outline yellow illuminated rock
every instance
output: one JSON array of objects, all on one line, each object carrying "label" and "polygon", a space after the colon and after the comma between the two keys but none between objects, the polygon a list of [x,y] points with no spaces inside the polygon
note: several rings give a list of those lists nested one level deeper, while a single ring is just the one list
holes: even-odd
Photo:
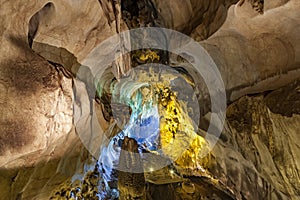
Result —
[{"label": "yellow illuminated rock", "polygon": [[160,131],[161,147],[163,152],[174,160],[180,167],[187,168],[202,168],[199,164],[204,162],[200,160],[209,150],[208,145],[204,138],[198,135],[195,131],[192,125],[192,121],[188,115],[183,109],[184,105],[178,102],[175,94],[167,87],[157,84],[157,92],[160,100],[158,100],[161,119],[160,124]]}]

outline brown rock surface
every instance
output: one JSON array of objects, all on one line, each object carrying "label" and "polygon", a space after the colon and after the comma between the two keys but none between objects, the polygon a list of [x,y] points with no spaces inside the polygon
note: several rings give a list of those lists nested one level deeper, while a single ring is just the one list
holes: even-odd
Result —
[{"label": "brown rock surface", "polygon": [[[300,13],[298,12],[300,5],[297,0],[291,0],[289,1],[265,1],[265,13],[261,15],[254,11],[249,3],[245,2],[241,7],[237,5],[231,7],[228,12],[228,16],[223,26],[212,36],[207,40],[200,42],[213,58],[220,70],[225,84],[229,94],[229,99],[232,101],[246,94],[253,93],[257,93],[278,88],[292,82],[300,77],[299,65],[300,37],[299,33]],[[193,38],[201,39],[201,32],[197,32],[197,27],[192,34]]]},{"label": "brown rock surface", "polygon": [[[238,199],[300,199],[299,170],[299,129],[300,125],[299,108],[299,82],[292,83],[300,77],[300,5],[299,0],[264,0],[264,11],[262,15],[252,8],[259,1],[247,1],[237,6],[238,0],[218,0],[208,1],[190,0],[186,1],[154,0],[153,5],[159,15],[157,24],[189,34],[201,43],[215,61],[221,72],[231,104],[228,108],[226,126],[221,138],[214,150],[207,170],[215,177],[232,190]],[[126,24],[121,18],[118,1],[102,0],[84,0],[22,1],[18,0],[10,1],[0,0],[0,163],[0,199],[48,199],[81,168],[88,156],[75,130],[73,112],[74,100],[72,76],[89,53],[104,40],[120,31],[128,29]],[[81,81],[77,80],[76,89],[86,90]],[[170,184],[166,187],[174,194],[175,187]],[[159,186],[157,191],[165,192],[164,187]],[[80,107],[82,102],[75,102]],[[252,96],[244,96],[248,94],[257,94]]]},{"label": "brown rock surface", "polygon": [[[290,85],[264,95],[246,96],[241,98],[229,106],[227,112],[227,125],[223,133],[227,136],[227,141],[220,141],[213,151],[213,163],[210,170],[212,174],[220,178],[221,181],[234,190],[239,198],[243,199],[299,199],[299,170],[298,157],[300,148],[298,147],[300,119],[299,112],[299,81]],[[274,103],[275,99],[279,100]]]}]

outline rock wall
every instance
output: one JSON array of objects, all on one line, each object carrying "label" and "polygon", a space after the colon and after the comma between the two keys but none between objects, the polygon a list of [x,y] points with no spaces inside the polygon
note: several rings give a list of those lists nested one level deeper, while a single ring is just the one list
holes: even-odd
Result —
[{"label": "rock wall", "polygon": [[[155,8],[155,12],[151,12],[151,23],[177,30],[189,35],[199,42],[208,51],[220,70],[228,93],[228,104],[226,126],[218,143],[214,149],[209,163],[206,169],[210,174],[232,190],[237,199],[300,199],[299,182],[299,129],[300,125],[299,108],[299,89],[300,65],[300,15],[299,11],[300,5],[299,0],[247,1],[227,0],[201,1],[197,0],[179,1],[152,1],[141,2],[142,7],[151,4],[150,8]],[[73,119],[74,93],[74,74],[83,61],[93,48],[112,35],[129,28],[128,22],[122,17],[120,1],[98,0],[83,0],[23,1],[18,0],[10,1],[0,0],[0,17],[0,114],[0,199],[48,199],[70,182],[70,178],[80,170],[89,157],[76,132]],[[171,184],[165,187],[148,186],[148,199],[159,197],[162,192],[167,191],[172,195],[175,190],[185,198],[193,198],[199,194],[189,195],[189,186],[177,188]],[[75,87],[88,93],[82,83]],[[123,73],[126,69],[120,69],[118,73]],[[191,178],[194,183],[200,180]],[[65,194],[58,193],[63,199]],[[141,11],[140,16],[146,16]],[[153,195],[153,190],[159,192]]]},{"label": "rock wall", "polygon": [[299,112],[299,80],[287,86],[277,90],[263,94],[243,97],[230,105],[227,110],[227,126],[224,131],[225,139],[219,143],[213,151],[212,167],[210,172],[218,177],[228,186],[232,188],[240,199],[298,199],[300,194],[299,191],[299,169],[298,158],[300,148],[298,144],[300,119]]}]

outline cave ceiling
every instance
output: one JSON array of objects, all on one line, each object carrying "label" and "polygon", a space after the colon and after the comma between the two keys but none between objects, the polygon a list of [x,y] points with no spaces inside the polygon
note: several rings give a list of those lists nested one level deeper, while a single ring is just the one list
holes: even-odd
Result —
[{"label": "cave ceiling", "polygon": [[[67,199],[237,199],[255,200],[260,199],[300,199],[300,103],[300,0],[91,0],[42,0],[36,1],[0,0],[0,192],[0,200]],[[174,47],[188,47],[193,50],[176,51]],[[199,71],[195,63],[205,67]]]}]

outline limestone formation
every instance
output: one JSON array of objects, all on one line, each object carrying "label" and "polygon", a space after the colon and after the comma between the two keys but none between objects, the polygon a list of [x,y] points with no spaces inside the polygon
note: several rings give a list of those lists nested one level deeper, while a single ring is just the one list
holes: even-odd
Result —
[{"label": "limestone formation", "polygon": [[[14,1],[0,0],[0,192],[0,200],[65,199],[162,199],[288,199],[296,200],[300,198],[299,132],[300,126],[300,0],[131,0],[64,0]],[[225,85],[228,106],[224,129],[216,145],[206,157],[198,157],[196,150],[200,147],[197,142],[190,144],[184,131],[180,132],[182,142],[191,145],[186,156],[177,162],[169,163],[160,170],[147,172],[140,162],[142,158],[129,159],[126,151],[138,153],[157,153],[132,138],[124,137],[117,141],[114,148],[121,150],[118,160],[132,168],[135,164],[145,172],[137,174],[110,169],[98,162],[101,144],[105,146],[114,138],[120,135],[131,116],[114,116],[114,112],[133,114],[129,107],[112,101],[112,89],[120,78],[128,75],[128,71],[136,66],[148,63],[161,63],[174,68],[195,91],[200,110],[199,127],[194,132],[200,138],[204,138],[212,115],[209,94],[201,76],[192,69],[193,56],[187,61],[180,56],[163,50],[148,48],[134,51],[120,57],[116,55],[115,62],[109,64],[102,75],[101,80],[95,84],[88,59],[95,48],[108,38],[124,31],[143,27],[160,27],[172,29],[186,34],[203,46],[217,65]],[[104,135],[91,134],[89,121],[96,120],[105,131]],[[112,46],[107,45],[101,56],[109,58]],[[120,38],[121,52],[125,51],[125,39]],[[170,108],[170,119],[175,119],[176,110]],[[108,171],[112,172],[111,179],[107,178]],[[80,132],[86,133],[83,141]],[[123,121],[121,127],[116,121]]]}]

